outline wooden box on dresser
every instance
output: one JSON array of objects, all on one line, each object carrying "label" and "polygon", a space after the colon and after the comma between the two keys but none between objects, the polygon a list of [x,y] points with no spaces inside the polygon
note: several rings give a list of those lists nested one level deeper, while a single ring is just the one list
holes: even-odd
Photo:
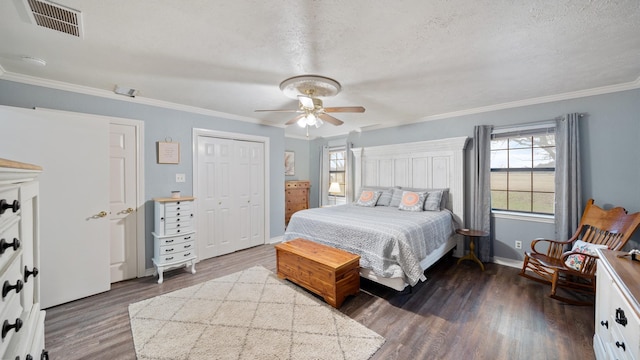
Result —
[{"label": "wooden box on dresser", "polygon": [[177,198],[154,198],[154,231],[152,234],[154,238],[154,256],[152,260],[156,269],[159,284],[163,283],[163,271],[180,266],[191,266],[191,272],[195,275],[196,249],[195,250],[196,243],[194,217],[194,197],[179,197]]},{"label": "wooden box on dresser", "polygon": [[310,181],[304,181],[297,180],[293,181],[285,181],[285,225],[288,224],[291,217],[295,212],[309,208],[309,201]]},{"label": "wooden box on dresser", "polygon": [[640,261],[632,260],[630,256],[618,257],[626,253],[609,250],[598,250],[599,254],[596,290],[595,317],[595,332],[593,342],[594,351],[597,359],[640,359],[640,291]]},{"label": "wooden box on dresser", "polygon": [[49,359],[48,354],[44,347],[44,327],[45,311],[40,309],[40,291],[38,271],[39,263],[39,225],[38,221],[39,185],[36,179],[42,169],[38,166],[0,159],[0,281],[2,285],[2,301],[0,309],[0,321],[2,325],[0,352],[0,359]]}]

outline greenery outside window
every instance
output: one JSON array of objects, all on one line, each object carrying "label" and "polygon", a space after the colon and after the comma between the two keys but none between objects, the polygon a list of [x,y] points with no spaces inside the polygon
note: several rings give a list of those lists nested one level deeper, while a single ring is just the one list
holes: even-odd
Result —
[{"label": "greenery outside window", "polygon": [[538,127],[533,128],[501,132],[494,130],[491,142],[491,198],[492,210],[499,210],[522,213],[554,215],[556,147],[554,127]]},{"label": "greenery outside window", "polygon": [[329,152],[329,183],[338,183],[340,187],[340,192],[334,193],[333,192],[328,195],[332,196],[345,198],[345,154],[346,152],[344,148],[340,149],[331,149]]}]

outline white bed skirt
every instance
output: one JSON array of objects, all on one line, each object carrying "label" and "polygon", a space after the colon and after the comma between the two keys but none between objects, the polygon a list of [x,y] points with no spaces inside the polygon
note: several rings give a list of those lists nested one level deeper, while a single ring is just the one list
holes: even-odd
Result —
[{"label": "white bed skirt", "polygon": [[[434,264],[451,250],[456,247],[459,235],[454,234],[444,243],[438,248],[433,251],[424,259],[420,263],[421,268],[425,270]],[[360,267],[360,276],[398,291],[405,289],[408,285],[403,278],[395,277],[397,278],[388,278],[377,276],[372,270]]]}]

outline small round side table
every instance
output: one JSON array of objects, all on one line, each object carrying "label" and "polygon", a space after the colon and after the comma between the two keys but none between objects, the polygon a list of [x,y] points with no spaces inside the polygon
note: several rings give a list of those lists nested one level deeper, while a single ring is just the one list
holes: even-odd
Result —
[{"label": "small round side table", "polygon": [[464,260],[470,260],[478,263],[482,271],[486,270],[485,269],[483,264],[478,258],[475,254],[475,244],[474,242],[475,238],[480,238],[489,235],[489,233],[485,231],[480,230],[466,229],[457,229],[456,233],[469,238],[469,253],[458,260],[457,264]]}]

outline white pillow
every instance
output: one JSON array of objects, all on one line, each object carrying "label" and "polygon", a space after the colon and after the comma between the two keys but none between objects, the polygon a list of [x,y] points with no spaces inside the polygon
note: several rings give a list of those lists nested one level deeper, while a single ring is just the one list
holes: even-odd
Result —
[{"label": "white pillow", "polygon": [[[573,245],[571,252],[577,252],[592,255],[597,255],[596,249],[604,249],[609,248],[605,245],[601,245],[585,242],[581,240],[576,240]],[[577,254],[573,254],[568,256],[566,262],[565,260],[565,265],[570,268],[575,270],[580,271],[585,261],[586,256]]]}]

